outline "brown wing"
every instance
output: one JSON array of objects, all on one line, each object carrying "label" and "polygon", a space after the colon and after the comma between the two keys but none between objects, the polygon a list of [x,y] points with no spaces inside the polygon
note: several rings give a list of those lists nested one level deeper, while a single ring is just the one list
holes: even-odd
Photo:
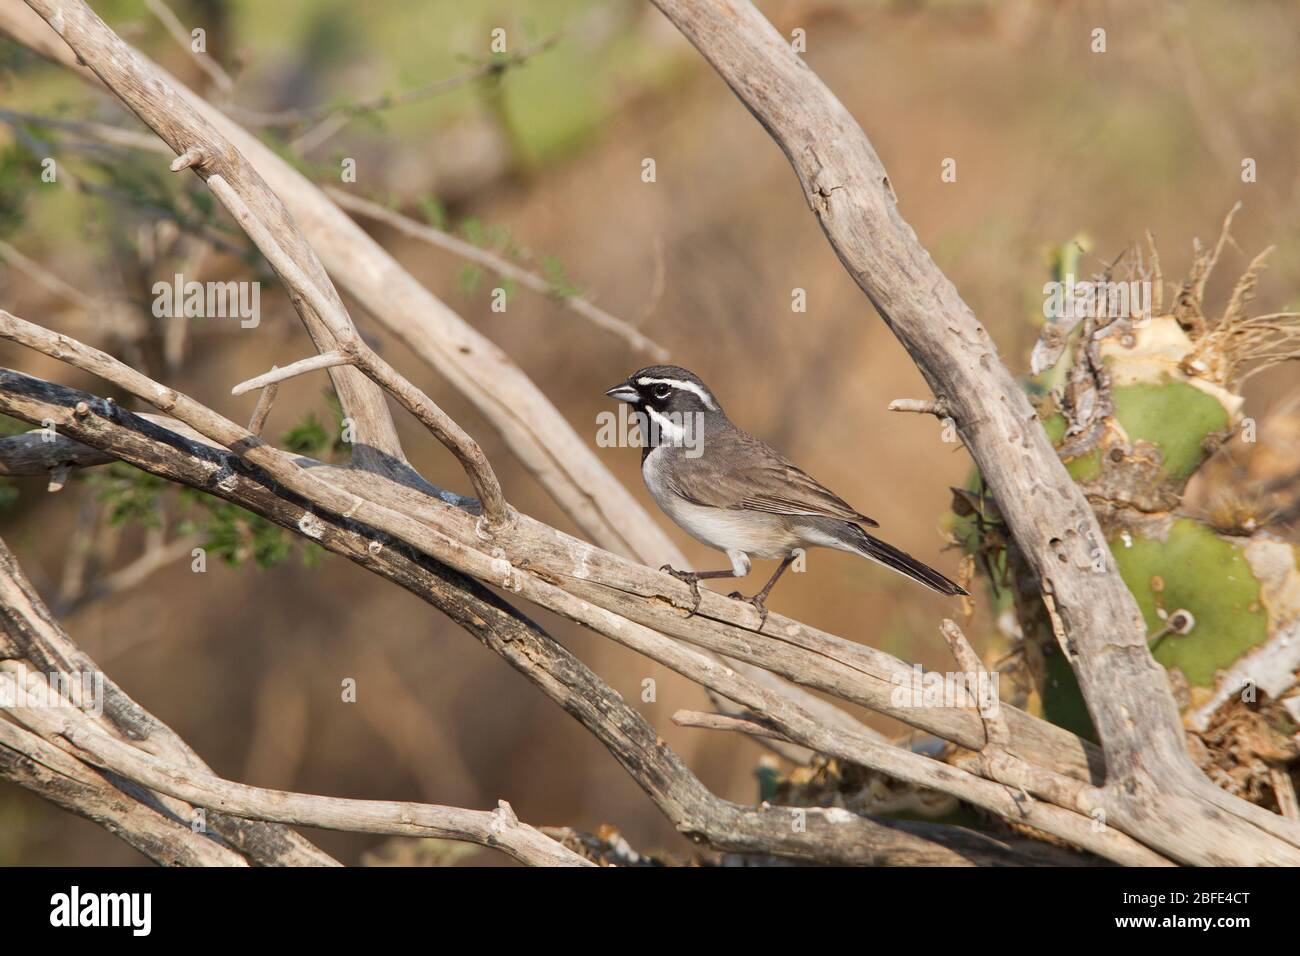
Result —
[{"label": "brown wing", "polygon": [[[672,484],[677,493],[696,504],[731,510],[749,510],[788,515],[825,516],[874,527],[879,523],[859,512],[763,441],[738,429],[728,429],[720,433],[706,434],[701,457],[692,459],[680,454],[674,464]],[[725,468],[718,465],[721,461],[729,463]]]}]

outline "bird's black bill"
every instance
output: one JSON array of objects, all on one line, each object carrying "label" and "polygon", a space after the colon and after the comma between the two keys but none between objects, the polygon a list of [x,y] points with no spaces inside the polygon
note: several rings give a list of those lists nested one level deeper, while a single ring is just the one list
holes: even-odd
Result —
[{"label": "bird's black bill", "polygon": [[627,383],[622,383],[604,392],[606,395],[617,400],[630,403],[634,403],[639,399],[639,395],[636,389]]}]

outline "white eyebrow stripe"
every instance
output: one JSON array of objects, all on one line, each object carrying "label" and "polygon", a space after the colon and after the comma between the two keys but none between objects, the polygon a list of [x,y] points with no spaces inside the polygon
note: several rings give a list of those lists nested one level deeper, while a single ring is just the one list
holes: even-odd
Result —
[{"label": "white eyebrow stripe", "polygon": [[695,383],[681,380],[642,377],[637,380],[638,384],[643,386],[655,384],[662,384],[682,390],[693,392],[702,400],[709,409],[716,410],[717,407],[711,395],[703,388]]}]

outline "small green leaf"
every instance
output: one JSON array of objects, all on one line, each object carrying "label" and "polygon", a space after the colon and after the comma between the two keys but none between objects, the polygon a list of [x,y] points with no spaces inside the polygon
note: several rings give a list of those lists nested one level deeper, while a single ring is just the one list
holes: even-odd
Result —
[{"label": "small green leaf", "polygon": [[158,511],[160,496],[167,483],[164,479],[122,462],[114,462],[105,469],[93,473],[89,479],[93,485],[99,486],[98,499],[108,505],[108,519],[111,526],[120,526],[137,520],[146,526],[157,527],[160,523]]},{"label": "small green leaf", "polygon": [[303,455],[318,456],[330,443],[330,437],[323,425],[319,422],[314,413],[309,412],[300,423],[282,436],[281,443],[286,450]]},{"label": "small green leaf", "polygon": [[430,226],[441,231],[446,231],[448,220],[446,209],[440,201],[434,197],[430,196],[420,199],[420,207],[426,221]]},{"label": "small green leaf", "polygon": [[458,281],[458,286],[462,295],[469,297],[473,295],[481,283],[484,275],[483,269],[476,265],[469,264],[463,267],[459,274]]},{"label": "small green leaf", "polygon": [[549,294],[558,299],[564,300],[577,297],[581,294],[581,290],[568,275],[564,266],[556,257],[547,256],[542,259],[543,270],[550,286]]}]

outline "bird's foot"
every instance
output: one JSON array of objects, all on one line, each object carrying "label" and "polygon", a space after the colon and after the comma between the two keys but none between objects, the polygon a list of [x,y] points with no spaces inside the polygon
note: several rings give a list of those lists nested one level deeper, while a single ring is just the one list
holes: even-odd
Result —
[{"label": "bird's foot", "polygon": [[767,619],[769,612],[765,605],[763,596],[760,594],[748,599],[738,591],[730,593],[729,598],[742,601],[751,605],[759,612],[760,618],[759,630],[761,631]]},{"label": "bird's foot", "polygon": [[693,600],[693,604],[687,617],[692,616],[698,611],[702,599],[699,588],[700,576],[694,572],[676,570],[671,565],[665,564],[659,570],[667,573],[690,586]]}]

